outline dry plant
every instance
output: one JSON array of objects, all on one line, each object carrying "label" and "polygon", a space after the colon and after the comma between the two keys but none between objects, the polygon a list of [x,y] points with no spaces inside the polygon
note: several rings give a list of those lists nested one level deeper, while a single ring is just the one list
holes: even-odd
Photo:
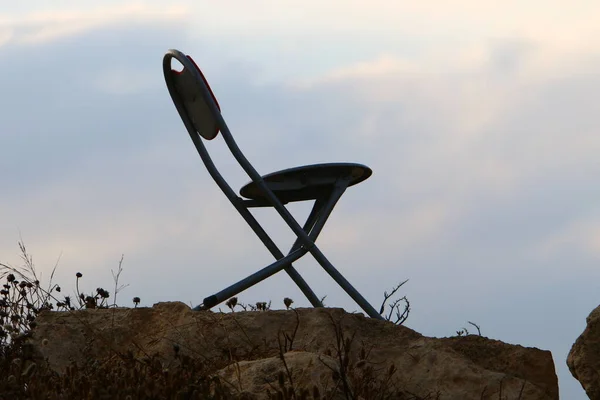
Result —
[{"label": "dry plant", "polygon": [[[395,286],[389,294],[386,290],[384,293],[384,299],[381,305],[379,313],[388,321],[392,322],[397,325],[403,324],[408,318],[410,311],[410,304],[406,296],[393,300],[388,303],[389,299],[408,281],[408,279]],[[386,304],[389,308],[388,313],[384,315]]]},{"label": "dry plant", "polygon": [[[210,362],[178,354],[179,345],[174,346],[175,360],[166,366],[162,365],[157,356],[147,354],[143,357],[134,357],[131,352],[123,353],[113,352],[113,356],[101,360],[89,356],[83,365],[72,364],[64,374],[59,374],[50,368],[46,360],[42,359],[28,340],[36,326],[36,318],[44,310],[71,312],[89,308],[108,308],[109,293],[102,288],[98,288],[95,295],[86,295],[79,290],[79,283],[84,274],[76,273],[77,304],[72,302],[70,296],[58,297],[62,290],[60,286],[52,282],[58,263],[53,268],[47,290],[43,288],[31,256],[23,243],[19,242],[24,267],[15,267],[0,263],[0,279],[6,280],[0,292],[0,371],[0,399],[49,399],[82,398],[139,399],[145,398],[164,399],[180,398],[193,399],[229,399],[229,395],[217,378],[211,376],[207,371],[214,369]],[[119,285],[119,279],[122,272],[122,257],[116,272],[111,270],[115,284],[115,295],[127,285]],[[112,350],[109,342],[96,332],[92,332],[98,343]],[[136,296],[133,301],[136,306],[141,300]],[[47,345],[48,339],[43,339],[41,345]],[[111,305],[116,308],[116,298]]]},{"label": "dry plant", "polygon": [[[465,327],[462,328],[457,331],[456,330],[456,335],[459,336],[467,336],[470,334],[467,328]],[[468,323],[476,328],[478,333],[478,336],[482,336],[480,328],[480,326],[470,321],[467,321]]]},{"label": "dry plant", "polygon": [[[47,288],[43,288],[40,282],[41,278],[36,269],[32,256],[28,251],[23,241],[19,241],[20,256],[23,262],[23,267],[14,267],[0,262],[0,280],[6,280],[0,291],[0,346],[7,344],[18,335],[28,334],[36,325],[35,319],[42,312],[46,310],[67,311],[94,308],[108,308],[109,292],[98,286],[95,293],[87,295],[79,291],[79,282],[83,276],[81,272],[76,272],[76,283],[77,303],[74,303],[69,295],[62,295],[62,287],[52,282],[58,265],[59,257],[51,272]],[[122,272],[122,256],[117,272],[113,274],[115,285],[115,295],[128,285],[118,286],[119,277]],[[112,305],[116,308],[116,297]],[[61,293],[63,299],[58,299]]]},{"label": "dry plant", "polygon": [[324,355],[334,358],[337,362],[337,366],[332,366],[320,357],[321,363],[331,370],[333,380],[335,385],[332,391],[319,398],[328,399],[343,397],[349,400],[370,399],[421,400],[433,400],[441,398],[439,393],[429,394],[423,397],[397,387],[394,378],[398,372],[394,364],[385,365],[371,361],[370,357],[372,346],[362,343],[359,350],[355,350],[356,331],[349,333],[344,330],[343,321],[334,319],[330,314],[331,325],[334,335],[333,349],[328,350]]}]

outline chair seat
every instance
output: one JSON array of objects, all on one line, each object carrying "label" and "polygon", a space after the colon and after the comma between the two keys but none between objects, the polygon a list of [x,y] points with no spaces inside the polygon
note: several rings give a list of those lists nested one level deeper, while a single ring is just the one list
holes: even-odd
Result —
[{"label": "chair seat", "polygon": [[[353,163],[324,163],[304,166],[277,171],[263,176],[263,180],[279,200],[284,203],[317,199],[327,194],[338,178],[350,177],[350,186],[360,183],[371,176],[372,170],[365,165]],[[255,182],[251,182],[240,188],[240,195],[248,199],[259,201],[268,201],[259,187]]]}]

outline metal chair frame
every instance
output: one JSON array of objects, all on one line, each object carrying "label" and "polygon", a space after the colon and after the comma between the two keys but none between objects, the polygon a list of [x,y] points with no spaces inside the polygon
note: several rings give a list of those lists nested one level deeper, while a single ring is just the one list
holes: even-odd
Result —
[{"label": "metal chair frame", "polygon": [[[271,253],[275,257],[276,261],[232,285],[205,299],[195,310],[209,309],[217,305],[282,270],[286,271],[314,307],[323,307],[322,303],[293,265],[293,262],[310,253],[322,267],[371,318],[384,319],[367,301],[342,275],[325,256],[315,243],[334,207],[348,186],[358,183],[356,178],[349,172],[340,174],[332,185],[312,196],[315,202],[305,223],[302,227],[284,206],[287,202],[278,198],[267,176],[261,176],[249,162],[237,145],[221,113],[220,108],[206,80],[192,59],[176,49],[167,51],[163,59],[163,71],[168,90],[179,114],[203,162],[212,178]],[[202,140],[211,140],[220,132],[233,156],[251,179],[250,184],[260,192],[260,197],[249,199],[238,196],[217,170]],[[296,235],[296,239],[288,254],[284,255],[250,212],[249,207],[273,207]],[[338,167],[343,171],[346,166],[350,172],[355,167],[362,170],[367,175],[357,180],[362,181],[371,174],[371,170],[359,164],[321,164],[280,171],[276,174],[301,174],[306,169]],[[183,65],[183,71],[173,70],[171,65],[173,58]]]}]

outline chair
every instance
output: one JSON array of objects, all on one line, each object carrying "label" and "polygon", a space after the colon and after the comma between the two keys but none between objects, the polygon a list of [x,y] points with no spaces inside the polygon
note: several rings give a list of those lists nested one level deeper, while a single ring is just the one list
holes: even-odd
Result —
[{"label": "chair", "polygon": [[[191,58],[176,50],[169,50],[163,58],[163,72],[169,92],[177,110],[200,156],[213,179],[277,261],[207,298],[195,310],[209,309],[282,270],[286,271],[314,307],[322,307],[322,303],[295,268],[293,262],[310,253],[326,271],[371,318],[384,319],[343,276],[329,261],[315,243],[318,236],[337,202],[348,187],[366,180],[373,172],[365,165],[350,163],[333,163],[309,165],[284,170],[261,176],[248,161],[236,144],[221,114],[219,105],[203,74]],[[235,193],[216,168],[203,142],[214,139],[219,132],[236,160],[252,180],[240,189],[240,197]],[[249,211],[252,207],[273,207],[296,235],[296,239],[288,254],[284,255]],[[304,225],[300,226],[284,205],[288,203],[314,199],[314,205]],[[180,72],[172,68],[174,58],[184,67]]]}]

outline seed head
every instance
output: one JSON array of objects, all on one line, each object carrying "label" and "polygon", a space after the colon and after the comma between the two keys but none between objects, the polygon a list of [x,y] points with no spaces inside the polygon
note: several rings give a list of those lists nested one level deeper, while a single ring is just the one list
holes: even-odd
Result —
[{"label": "seed head", "polygon": [[82,277],[82,273],[78,272],[77,271],[76,276],[77,278],[81,278]]},{"label": "seed head", "polygon": [[226,303],[226,304],[233,312],[234,307],[237,305],[237,301],[238,301],[237,297],[231,297]]},{"label": "seed head", "polygon": [[101,296],[100,297],[104,298],[108,298],[110,293],[102,288],[97,288],[97,294]]},{"label": "seed head", "polygon": [[86,308],[93,309],[97,308],[96,307],[96,300],[95,298],[91,296],[86,296],[88,297],[85,297]]},{"label": "seed head", "polygon": [[287,297],[285,299],[284,297],[284,301],[283,299],[285,305],[288,310],[293,302],[293,300]]}]

